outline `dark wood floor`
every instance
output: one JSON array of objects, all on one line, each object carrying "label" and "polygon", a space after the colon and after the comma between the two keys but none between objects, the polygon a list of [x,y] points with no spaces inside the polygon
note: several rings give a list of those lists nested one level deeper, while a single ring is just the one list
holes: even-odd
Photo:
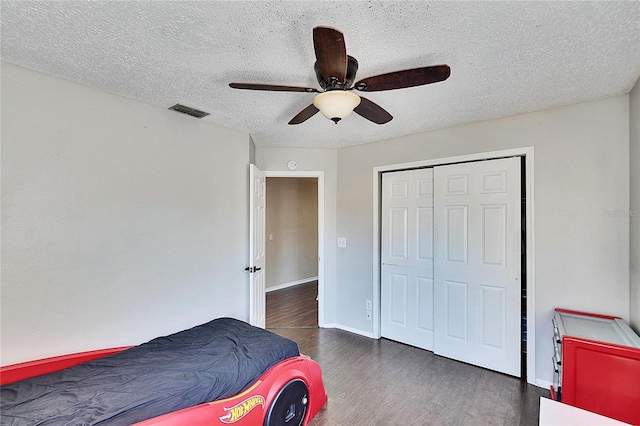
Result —
[{"label": "dark wood floor", "polygon": [[311,282],[290,287],[272,292],[266,293],[266,328],[306,328],[310,327],[314,328],[318,327],[317,289],[318,281],[311,281]]},{"label": "dark wood floor", "polygon": [[[291,289],[269,293],[267,329],[296,341],[301,351],[320,363],[323,370],[323,378],[330,400],[309,426],[430,425],[538,425],[539,396],[549,397],[548,391],[522,382],[515,378],[438,356],[433,353],[385,339],[376,340],[335,329],[323,329],[284,321],[286,313],[277,312],[274,306],[282,306],[286,310],[296,310],[289,302],[280,304],[277,300],[281,295],[291,300]],[[301,318],[306,316],[298,312],[294,317]],[[313,287],[309,286],[308,292],[314,292]]]}]

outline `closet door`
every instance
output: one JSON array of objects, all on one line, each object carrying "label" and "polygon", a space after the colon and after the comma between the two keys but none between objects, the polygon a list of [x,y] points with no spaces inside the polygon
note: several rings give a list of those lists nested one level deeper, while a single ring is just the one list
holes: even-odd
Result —
[{"label": "closet door", "polygon": [[383,186],[382,197],[382,233],[381,336],[428,350],[433,350],[433,169],[420,169],[418,170],[384,173],[382,179]]},{"label": "closet door", "polygon": [[434,352],[440,355],[520,377],[520,311],[521,273],[520,158],[494,160],[434,167],[435,260],[434,291]]}]

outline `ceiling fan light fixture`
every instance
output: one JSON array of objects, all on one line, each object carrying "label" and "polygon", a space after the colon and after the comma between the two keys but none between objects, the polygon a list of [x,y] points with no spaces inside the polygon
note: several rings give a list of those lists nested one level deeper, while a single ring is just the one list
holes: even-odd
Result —
[{"label": "ceiling fan light fixture", "polygon": [[332,90],[316,95],[313,101],[313,105],[327,118],[333,121],[337,124],[338,121],[345,118],[360,104],[361,100],[359,96],[353,93],[341,90]]}]

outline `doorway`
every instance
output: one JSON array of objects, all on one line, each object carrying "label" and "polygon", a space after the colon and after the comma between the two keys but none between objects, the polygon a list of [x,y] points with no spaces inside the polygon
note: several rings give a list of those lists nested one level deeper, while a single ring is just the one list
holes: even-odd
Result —
[{"label": "doorway", "polygon": [[[325,246],[324,242],[325,238],[324,209],[325,201],[324,172],[320,171],[264,171],[265,180],[273,178],[292,178],[309,179],[315,182],[317,189],[317,263],[317,283],[315,291],[316,296],[313,298],[313,302],[317,304],[317,327],[324,327],[324,289],[324,282],[325,272],[324,270]],[[264,300],[262,309],[266,310],[266,293],[264,289],[262,290],[252,287],[251,292],[258,290],[262,291],[262,297],[256,296],[253,298]],[[265,226],[263,230],[264,237],[263,241],[268,240],[269,236]],[[259,307],[250,305],[251,312],[260,310]],[[294,286],[281,288],[280,290],[291,288],[293,291],[297,285],[292,285]],[[267,203],[270,195],[265,190]],[[273,237],[275,241],[276,236],[274,233]]]},{"label": "doorway", "polygon": [[305,177],[267,177],[266,182],[266,239],[266,328],[318,328],[318,179]]}]

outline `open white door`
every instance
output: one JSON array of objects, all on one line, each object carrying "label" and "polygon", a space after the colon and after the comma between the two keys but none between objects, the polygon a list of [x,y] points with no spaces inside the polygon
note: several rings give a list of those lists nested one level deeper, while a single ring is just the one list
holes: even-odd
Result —
[{"label": "open white door", "polygon": [[265,206],[266,196],[265,173],[259,170],[255,165],[250,164],[250,195],[249,256],[251,264],[246,269],[250,274],[250,324],[264,328],[266,324],[265,270],[265,233],[266,213]]},{"label": "open white door", "polygon": [[434,292],[435,302],[434,353],[487,368],[514,376],[520,377],[521,345],[521,250],[520,157],[434,167],[435,233],[435,279]]},{"label": "open white door", "polygon": [[415,170],[386,173],[382,174],[382,233],[381,336],[428,350],[433,350],[433,190],[433,169],[419,169]]}]

